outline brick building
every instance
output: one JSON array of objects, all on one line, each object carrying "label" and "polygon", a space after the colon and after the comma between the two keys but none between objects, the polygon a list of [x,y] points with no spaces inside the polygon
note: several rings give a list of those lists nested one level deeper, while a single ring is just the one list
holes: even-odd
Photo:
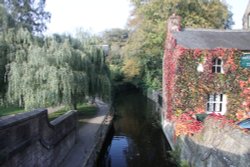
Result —
[{"label": "brick building", "polygon": [[171,119],[172,114],[177,115],[184,112],[191,111],[198,113],[204,112],[209,113],[213,112],[228,116],[234,119],[240,119],[237,117],[246,117],[250,111],[250,70],[248,66],[250,62],[250,31],[244,30],[238,30],[198,29],[181,29],[181,17],[173,15],[169,18],[168,25],[168,30],[165,44],[165,48],[163,64],[163,88],[164,118]]}]

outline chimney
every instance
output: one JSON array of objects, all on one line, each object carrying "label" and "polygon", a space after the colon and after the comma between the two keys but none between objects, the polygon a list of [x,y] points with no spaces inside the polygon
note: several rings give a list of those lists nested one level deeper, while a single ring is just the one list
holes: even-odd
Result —
[{"label": "chimney", "polygon": [[243,29],[250,29],[250,0],[249,1],[247,7],[243,16],[242,22],[243,24]]},{"label": "chimney", "polygon": [[169,17],[168,22],[168,33],[174,32],[181,31],[181,17],[177,15],[174,13]]}]

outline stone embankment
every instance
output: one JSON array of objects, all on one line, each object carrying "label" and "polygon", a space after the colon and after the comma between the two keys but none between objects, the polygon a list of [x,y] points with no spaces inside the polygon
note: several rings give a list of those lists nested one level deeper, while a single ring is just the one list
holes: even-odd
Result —
[{"label": "stone embankment", "polygon": [[224,123],[220,121],[216,121],[213,119],[205,119],[204,128],[201,133],[195,134],[192,136],[181,136],[175,141],[173,133],[174,132],[173,125],[168,122],[163,123],[163,128],[166,135],[169,141],[171,141],[172,145],[174,149],[178,149],[180,156],[181,160],[188,162],[190,166],[201,167],[250,167],[250,136],[249,132],[245,132],[238,128],[236,125],[234,126]]},{"label": "stone embankment", "polygon": [[82,120],[84,125],[80,125],[79,128],[78,135],[76,143],[69,154],[68,155],[60,166],[61,167],[89,167],[94,166],[98,157],[98,155],[103,145],[109,130],[110,130],[112,123],[113,118],[113,114],[110,109],[109,105],[99,100],[96,100],[95,102],[98,108],[98,110],[97,115],[92,118]]},{"label": "stone embankment", "polygon": [[35,167],[58,166],[66,156],[72,147],[75,143],[77,134],[77,115],[75,111],[69,111],[64,115],[50,122],[48,120],[47,109],[38,109],[33,111],[15,115],[16,116],[7,117],[0,119],[0,166],[13,167]]},{"label": "stone embankment", "polygon": [[99,100],[96,100],[98,111],[94,117],[86,119],[78,119],[76,111],[70,111],[50,122],[48,119],[48,111],[45,109],[40,109],[12,116],[0,118],[0,166],[9,167],[51,167],[49,166],[58,167],[74,167],[93,166],[97,160],[98,154],[101,149],[112,123],[113,115],[110,111],[110,106]]},{"label": "stone embankment", "polygon": [[235,125],[235,126],[211,119],[205,119],[204,128],[201,133],[196,134],[192,136],[181,136],[176,139],[175,135],[174,124],[173,122],[170,122],[164,119],[164,114],[163,109],[161,103],[161,92],[152,91],[148,91],[147,96],[156,103],[156,108],[160,110],[161,120],[161,125],[164,133],[169,143],[173,150],[179,152],[180,160],[185,161],[192,167],[250,167],[250,132],[245,132]]}]

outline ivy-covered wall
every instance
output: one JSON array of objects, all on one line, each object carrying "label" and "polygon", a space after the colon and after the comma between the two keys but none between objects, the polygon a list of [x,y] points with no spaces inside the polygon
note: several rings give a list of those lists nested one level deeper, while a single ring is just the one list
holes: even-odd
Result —
[{"label": "ivy-covered wall", "polygon": [[[166,77],[167,80],[173,75],[175,76],[174,81],[174,87],[171,88],[174,92],[172,101],[173,105],[172,110],[173,114],[178,115],[182,113],[191,111],[197,113],[201,113],[206,111],[206,105],[208,94],[218,93],[227,95],[227,107],[226,115],[230,118],[235,120],[239,120],[247,116],[248,112],[250,112],[250,69],[240,67],[240,57],[244,54],[240,51],[235,49],[226,49],[220,48],[212,50],[190,49],[179,48],[181,51],[181,55],[179,55],[175,70],[171,75]],[[214,58],[220,58],[223,63],[223,73],[213,73],[212,68],[213,64],[212,63]],[[201,64],[204,68],[203,72],[198,72],[197,69],[198,64]]]},{"label": "ivy-covered wall", "polygon": [[[215,106],[220,108],[221,113],[226,115],[219,119],[222,119],[230,122],[238,121],[250,117],[250,69],[244,68],[240,66],[240,60],[243,53],[241,50],[230,48],[224,48],[202,49],[198,48],[194,49],[188,49],[181,45],[173,34],[177,32],[181,31],[180,24],[180,18],[177,16],[171,16],[168,22],[168,26],[163,61],[163,93],[163,113],[165,121],[172,121],[174,124],[175,137],[185,134],[191,135],[202,130],[203,126],[202,122],[196,119],[197,114],[206,113],[209,95],[222,94],[220,101],[223,106]],[[222,63],[222,73],[214,73],[213,63],[215,59],[220,59]],[[197,69],[198,66],[202,67],[202,71]],[[213,102],[208,103],[213,105]],[[211,112],[214,108],[210,110]]]}]

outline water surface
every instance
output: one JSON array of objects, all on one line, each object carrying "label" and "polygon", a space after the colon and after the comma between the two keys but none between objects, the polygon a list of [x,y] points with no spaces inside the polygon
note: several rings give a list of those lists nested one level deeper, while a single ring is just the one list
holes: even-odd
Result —
[{"label": "water surface", "polygon": [[114,123],[113,132],[107,142],[102,152],[97,166],[102,167],[175,167],[170,161],[170,157],[168,153],[170,147],[161,130],[157,125],[156,119],[154,119],[156,113],[154,110],[154,103],[141,94],[139,91],[130,91],[128,92],[124,92],[116,96],[114,103],[115,113],[116,117]]}]

